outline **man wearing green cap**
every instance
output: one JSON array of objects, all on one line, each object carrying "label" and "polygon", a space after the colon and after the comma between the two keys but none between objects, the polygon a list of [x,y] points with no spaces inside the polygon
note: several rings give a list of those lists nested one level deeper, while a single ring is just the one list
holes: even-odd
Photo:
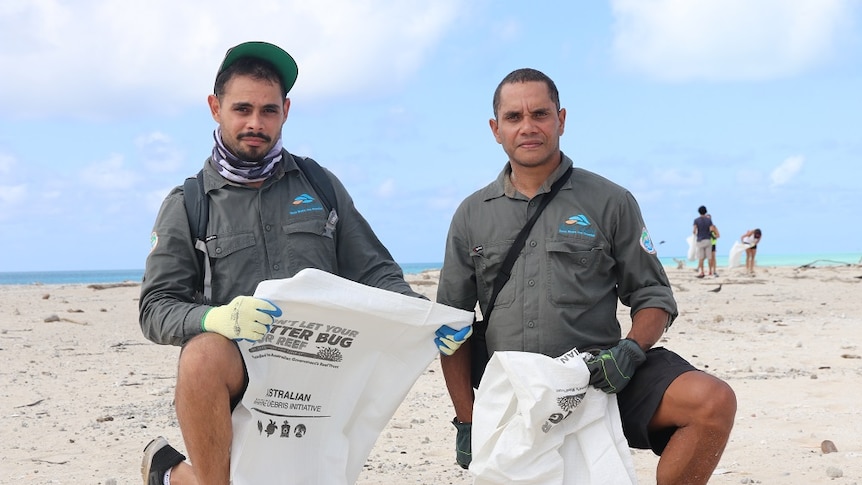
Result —
[{"label": "man wearing green cap", "polygon": [[[321,171],[335,200],[324,205],[325,197],[299,163],[308,168],[307,162],[283,149],[281,131],[291,103],[287,96],[299,73],[294,58],[277,46],[262,42],[247,42],[229,49],[217,73],[213,94],[207,97],[212,116],[217,123],[213,150],[202,171],[202,191],[208,201],[206,237],[196,244],[182,186],[175,188],[163,203],[155,223],[140,297],[140,323],[145,337],[159,344],[181,345],[175,399],[177,416],[186,446],[194,467],[162,437],[154,439],[145,449],[142,470],[145,485],[177,483],[228,484],[230,475],[231,411],[239,403],[249,381],[236,341],[260,339],[282,310],[271,302],[252,297],[259,281],[291,277],[304,268],[317,268],[369,286],[419,297],[403,279],[403,273],[357,209],[341,182],[330,171]],[[470,332],[453,333],[445,326],[438,330],[437,345],[443,353],[453,353]],[[199,258],[198,249],[207,256]]]}]

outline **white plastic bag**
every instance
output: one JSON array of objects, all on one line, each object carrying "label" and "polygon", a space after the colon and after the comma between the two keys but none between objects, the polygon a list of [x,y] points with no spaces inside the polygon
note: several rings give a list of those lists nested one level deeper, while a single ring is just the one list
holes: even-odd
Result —
[{"label": "white plastic bag", "polygon": [[234,485],[314,484],[337,485],[355,482],[377,438],[415,381],[439,352],[433,341],[435,331],[444,323],[457,330],[472,322],[473,314],[432,302],[362,285],[319,270],[306,269],[289,279],[261,282],[254,296],[274,301],[284,313],[260,342],[240,342],[239,347],[248,370],[249,384],[243,399],[233,412],[233,438],[231,454],[231,478]]},{"label": "white plastic bag", "polygon": [[742,256],[746,249],[749,245],[739,241],[735,241],[729,252],[728,261],[728,267],[731,268],[741,266],[741,262]]},{"label": "white plastic bag", "polygon": [[688,261],[696,261],[696,240],[695,236],[691,233],[686,239],[688,249],[687,250],[687,257]]},{"label": "white plastic bag", "polygon": [[522,352],[494,352],[476,394],[472,432],[472,460],[469,470],[474,476],[474,485],[506,484],[555,485],[629,485],[637,483],[633,462],[623,432],[615,395],[609,395],[589,385],[589,372],[581,355],[573,350],[556,359],[539,354]]}]

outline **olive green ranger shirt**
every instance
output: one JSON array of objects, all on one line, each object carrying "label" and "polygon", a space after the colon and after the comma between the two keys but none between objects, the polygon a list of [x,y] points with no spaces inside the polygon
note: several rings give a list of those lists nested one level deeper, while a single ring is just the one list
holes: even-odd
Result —
[{"label": "olive green ranger shirt", "polygon": [[[674,319],[678,314],[670,285],[645,225],[637,202],[627,190],[591,172],[575,168],[569,180],[545,209],[532,229],[511,273],[511,277],[498,295],[487,330],[486,338],[489,352],[503,350],[534,352],[556,357],[575,347],[582,351],[613,346],[622,336],[616,313],[618,300],[631,309],[631,316],[642,308],[663,308]],[[573,163],[564,155],[562,162],[532,200],[517,192],[510,181],[511,168],[507,165],[494,182],[465,199],[454,214],[448,236],[437,296],[437,302],[469,311],[474,310],[478,301],[481,310],[486,310],[499,269],[515,238],[553,184]]]},{"label": "olive green ranger shirt", "polygon": [[316,268],[370,286],[419,297],[404,280],[402,271],[359,212],[341,182],[327,170],[336,195],[338,222],[334,232],[326,228],[328,215],[309,182],[287,151],[278,170],[257,189],[227,181],[212,167],[209,158],[204,167],[204,189],[210,198],[206,244],[212,268],[212,301],[203,302],[195,290],[203,279],[184,203],[182,186],[174,188],[163,202],[153,229],[151,250],[147,258],[139,306],[139,320],[144,335],[155,343],[179,345],[201,332],[201,319],[211,306],[226,304],[238,295],[252,295],[260,281],[287,278],[306,268]]}]

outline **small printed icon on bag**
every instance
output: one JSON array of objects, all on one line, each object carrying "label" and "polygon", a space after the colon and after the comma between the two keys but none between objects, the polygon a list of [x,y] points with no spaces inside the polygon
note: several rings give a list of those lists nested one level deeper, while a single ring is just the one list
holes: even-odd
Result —
[{"label": "small printed icon on bag", "polygon": [[542,431],[547,434],[551,429],[573,413],[574,409],[582,402],[585,396],[585,392],[579,394],[563,396],[557,399],[557,403],[560,407],[562,412],[558,413],[554,413],[550,415],[542,426]]}]

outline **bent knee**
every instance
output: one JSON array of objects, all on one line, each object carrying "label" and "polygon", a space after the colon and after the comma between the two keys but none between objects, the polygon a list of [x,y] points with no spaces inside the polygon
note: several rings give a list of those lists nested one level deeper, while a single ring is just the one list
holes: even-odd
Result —
[{"label": "bent knee", "polygon": [[220,335],[212,333],[204,333],[194,337],[182,346],[179,361],[179,374],[198,374],[202,372],[212,372],[218,375],[232,376],[242,378],[243,372],[242,358],[238,348],[234,342]]},{"label": "bent knee", "polygon": [[726,428],[732,427],[737,409],[737,401],[735,393],[729,384],[717,378],[710,376],[712,378],[703,382],[704,389],[702,395],[706,397],[702,402],[698,410],[701,420],[712,424],[717,427]]},{"label": "bent knee", "polygon": [[679,427],[695,424],[719,428],[727,428],[732,427],[737,408],[736,395],[732,388],[725,382],[712,375],[699,371],[691,371],[681,375],[670,384],[652,422],[652,426],[660,428],[671,426]]}]

